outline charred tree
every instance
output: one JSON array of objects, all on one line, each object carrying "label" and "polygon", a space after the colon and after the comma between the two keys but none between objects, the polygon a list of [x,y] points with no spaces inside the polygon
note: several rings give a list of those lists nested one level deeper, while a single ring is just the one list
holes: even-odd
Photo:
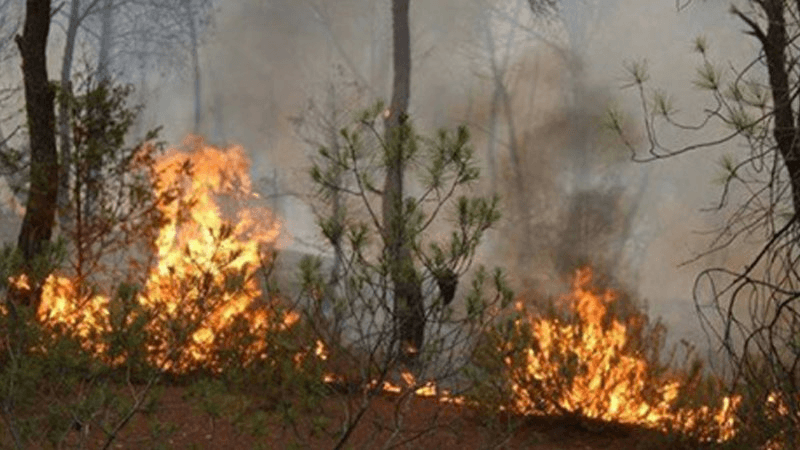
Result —
[{"label": "charred tree", "polygon": [[406,363],[415,362],[424,340],[425,315],[420,277],[415,267],[412,255],[409,231],[404,220],[404,190],[403,181],[411,135],[411,130],[407,112],[410,95],[411,62],[410,53],[409,0],[392,0],[393,48],[393,93],[385,123],[385,140],[389,150],[386,159],[386,174],[382,202],[382,207],[385,256],[393,286],[396,339],[401,360]]},{"label": "charred tree", "polygon": [[[50,240],[55,218],[59,176],[55,137],[54,91],[49,82],[46,64],[46,48],[50,25],[50,0],[27,0],[23,35],[15,37],[22,59],[26,108],[29,127],[31,156],[30,165],[30,185],[25,213],[17,244],[26,265],[25,269],[30,272],[35,261],[45,253],[46,247]],[[26,302],[33,307],[38,299],[29,297]]]}]

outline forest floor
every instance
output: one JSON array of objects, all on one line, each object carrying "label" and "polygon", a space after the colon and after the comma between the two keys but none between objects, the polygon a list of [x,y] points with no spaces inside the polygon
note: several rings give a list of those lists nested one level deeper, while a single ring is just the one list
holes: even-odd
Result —
[{"label": "forest floor", "polygon": [[[469,407],[442,403],[430,398],[410,397],[408,402],[398,402],[398,397],[387,394],[373,398],[368,409],[342,449],[402,448],[447,450],[490,449],[576,450],[667,448],[662,437],[659,444],[653,446],[659,439],[652,431],[609,424],[590,426],[584,421],[549,418],[499,418],[489,421]],[[234,423],[218,413],[216,420],[183,387],[167,387],[159,395],[158,406],[148,413],[137,414],[108,448],[119,449],[332,449],[336,447],[341,424],[345,418],[347,398],[342,395],[326,397],[319,408],[327,417],[328,426],[314,432],[310,424],[314,420],[310,414],[298,417],[293,426],[276,416],[256,426]],[[88,448],[103,448],[103,440],[97,430],[90,430]]]}]

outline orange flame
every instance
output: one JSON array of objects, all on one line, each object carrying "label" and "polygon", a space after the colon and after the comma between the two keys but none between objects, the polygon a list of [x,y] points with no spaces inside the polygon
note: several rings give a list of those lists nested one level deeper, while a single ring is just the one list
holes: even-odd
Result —
[{"label": "orange flame", "polygon": [[[708,440],[725,441],[734,436],[734,413],[741,398],[725,398],[721,408],[715,412],[706,407],[696,410],[676,410],[675,405],[681,386],[678,380],[665,380],[659,385],[653,386],[647,361],[628,350],[628,327],[616,319],[607,319],[607,305],[615,300],[614,292],[595,293],[589,286],[592,278],[591,269],[582,269],[577,273],[569,299],[578,323],[563,323],[557,319],[543,319],[527,315],[527,322],[531,327],[536,345],[525,349],[523,363],[513,361],[511,357],[506,357],[504,361],[510,374],[513,397],[512,409],[522,414],[577,414],[589,418],[661,428],[693,430],[698,422],[716,424],[702,438]],[[524,307],[517,303],[517,310],[524,313]],[[544,403],[541,397],[542,393],[549,398]]]},{"label": "orange flame", "polygon": [[[182,365],[191,366],[205,361],[213,349],[216,333],[229,327],[237,317],[245,317],[253,334],[267,326],[267,316],[263,310],[254,309],[256,301],[262,294],[254,277],[265,256],[263,247],[274,244],[280,228],[265,208],[239,208],[234,217],[226,218],[223,212],[223,198],[237,205],[253,198],[249,176],[249,162],[241,146],[222,150],[204,145],[199,138],[191,137],[186,142],[193,151],[185,152],[174,150],[157,162],[158,179],[154,183],[159,196],[168,198],[169,190],[174,188],[178,195],[176,201],[159,203],[159,208],[167,220],[160,230],[156,242],[158,261],[139,300],[146,308],[161,311],[165,323],[187,315],[196,322]],[[166,340],[152,350],[163,359],[169,352]],[[297,319],[286,316],[285,325],[291,325]],[[232,282],[240,284],[232,289],[228,288]],[[163,329],[151,330],[158,335]]]},{"label": "orange flame", "polygon": [[[262,293],[256,280],[257,271],[266,258],[265,248],[274,245],[279,233],[279,225],[267,209],[251,206],[246,203],[255,198],[248,173],[250,163],[241,147],[222,149],[204,145],[201,138],[191,136],[185,143],[189,151],[172,150],[156,160],[156,178],[152,182],[164,221],[154,242],[157,264],[151,268],[143,289],[135,299],[144,310],[156,314],[146,329],[151,338],[150,353],[154,362],[175,372],[209,364],[218,335],[232,325],[237,318],[243,318],[253,336],[263,336],[269,327],[287,328],[299,320],[297,313],[289,313],[274,322],[261,299]],[[38,316],[43,323],[52,326],[62,324],[85,342],[85,347],[102,354],[104,349],[94,337],[109,330],[109,298],[101,295],[82,295],[69,277],[51,275],[44,282]],[[191,334],[186,342],[178,343],[170,335],[170,323],[185,323]],[[254,343],[247,353],[252,359],[262,354],[263,339]],[[9,280],[30,290],[26,277]]]}]

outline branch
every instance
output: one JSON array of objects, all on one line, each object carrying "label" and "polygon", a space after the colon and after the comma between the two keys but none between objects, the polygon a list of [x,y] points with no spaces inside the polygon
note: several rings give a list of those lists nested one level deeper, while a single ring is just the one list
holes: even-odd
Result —
[{"label": "branch", "polygon": [[734,5],[732,5],[730,11],[741,20],[747,24],[751,29],[751,31],[745,31],[745,33],[755,36],[760,41],[763,46],[767,46],[767,37],[766,35],[757,23],[745,14]]}]

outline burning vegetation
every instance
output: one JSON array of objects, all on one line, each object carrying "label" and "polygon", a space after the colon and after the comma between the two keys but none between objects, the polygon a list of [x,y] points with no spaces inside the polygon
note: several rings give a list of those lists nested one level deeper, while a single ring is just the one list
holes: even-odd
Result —
[{"label": "burning vegetation", "polygon": [[[298,320],[297,314],[276,311],[277,301],[264,297],[258,278],[259,270],[269,264],[280,224],[267,209],[253,205],[256,196],[251,189],[248,160],[241,148],[220,149],[206,145],[198,138],[188,138],[186,151],[173,149],[155,159],[151,180],[156,207],[161,219],[152,247],[155,262],[147,270],[147,276],[142,283],[124,282],[114,297],[80,288],[81,280],[53,273],[44,280],[37,318],[51,329],[61,330],[79,339],[84,348],[113,363],[124,361],[124,349],[115,356],[107,355],[109,345],[105,338],[114,328],[139,326],[146,336],[146,345],[149,361],[164,370],[180,372],[201,368],[217,369],[220,363],[214,359],[225,336],[242,331],[250,337],[248,347],[239,351],[243,364],[265,357],[266,337],[271,330],[290,326]],[[9,280],[19,289],[30,289],[25,275]]]},{"label": "burning vegetation", "polygon": [[[336,355],[320,339],[309,337],[292,351],[278,356],[270,351],[276,333],[294,327],[300,319],[299,313],[281,308],[281,302],[264,291],[258,277],[271,258],[280,227],[271,212],[257,205],[248,174],[249,162],[241,148],[220,149],[205,145],[199,138],[189,138],[186,151],[173,149],[153,159],[150,180],[160,225],[152,237],[149,263],[140,282],[125,280],[113,296],[85,286],[87,280],[51,273],[41,285],[41,301],[35,316],[48,330],[75,338],[80,347],[110,367],[120,366],[134,356],[134,350],[111,338],[121,328],[141,333],[145,361],[160,371],[178,375],[200,370],[218,374],[234,366],[244,366],[256,362],[276,363],[283,356],[297,369],[314,371],[318,382],[330,385],[341,383],[342,375],[330,370]],[[571,292],[562,299],[570,313],[533,314],[519,301],[511,319],[498,324],[479,348],[476,365],[492,376],[500,396],[490,399],[480,394],[455,395],[431,381],[418,380],[411,372],[401,371],[399,380],[384,378],[364,381],[360,392],[435,398],[438,402],[502,410],[520,415],[563,416],[596,422],[623,423],[687,436],[698,442],[719,443],[736,438],[741,396],[719,396],[716,406],[687,403],[688,392],[699,385],[699,370],[690,375],[667,368],[647,345],[661,342],[657,334],[647,334],[647,317],[640,313],[621,314],[615,306],[618,293],[592,287],[592,272],[588,268],[577,271]],[[32,290],[28,277],[21,275],[8,280],[18,290]],[[314,360],[315,370],[302,365],[305,360]]]},{"label": "burning vegetation", "polygon": [[500,353],[502,359],[493,364],[504,373],[501,387],[500,408],[522,415],[559,416],[584,420],[636,425],[663,431],[679,432],[701,442],[726,442],[736,435],[736,414],[741,398],[737,396],[721,398],[719,407],[687,405],[688,391],[696,387],[701,376],[699,370],[690,376],[678,371],[671,372],[660,360],[659,353],[647,345],[661,346],[657,328],[647,330],[646,317],[639,313],[632,314],[626,319],[611,313],[617,294],[611,290],[600,291],[591,285],[592,269],[584,268],[577,272],[570,293],[561,299],[568,305],[570,313],[538,315],[528,312],[521,300],[516,304],[517,314],[492,335],[489,352]]}]

